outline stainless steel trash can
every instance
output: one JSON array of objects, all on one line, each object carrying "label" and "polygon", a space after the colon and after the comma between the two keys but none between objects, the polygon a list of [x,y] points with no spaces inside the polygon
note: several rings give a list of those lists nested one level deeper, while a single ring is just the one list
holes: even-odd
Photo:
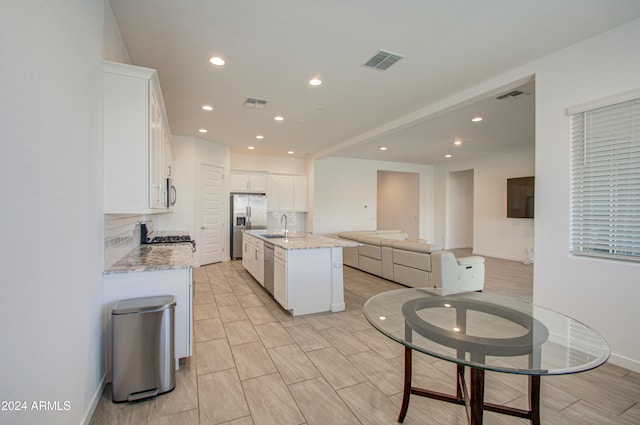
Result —
[{"label": "stainless steel trash can", "polygon": [[112,310],[112,402],[123,402],[137,400],[168,392],[175,388],[174,325],[174,320],[176,301],[174,296],[155,296],[118,301]]}]

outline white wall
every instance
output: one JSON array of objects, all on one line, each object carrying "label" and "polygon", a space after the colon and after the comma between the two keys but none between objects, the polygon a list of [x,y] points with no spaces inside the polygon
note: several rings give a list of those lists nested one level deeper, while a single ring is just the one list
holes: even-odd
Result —
[{"label": "white wall", "polygon": [[104,39],[103,48],[103,59],[108,61],[131,64],[128,52],[123,42],[119,28],[115,20],[112,10],[108,1],[104,1],[104,22],[103,35]]},{"label": "white wall", "polygon": [[376,227],[379,229],[400,229],[406,233],[411,238],[417,238],[419,235],[419,195],[420,191],[419,184],[419,174],[415,173],[378,171],[377,178],[377,203],[376,207],[377,215],[377,223]]},{"label": "white wall", "polygon": [[[506,178],[513,177],[529,176],[534,174],[534,150],[525,150],[476,160],[455,162],[437,166],[435,170],[435,242],[446,247],[447,204],[455,205],[458,201],[447,201],[447,194],[455,197],[455,191],[447,190],[449,173],[474,169],[473,184],[474,192],[473,242],[474,254],[521,261],[526,258],[525,250],[534,248],[534,220],[506,218]],[[466,198],[466,192],[459,195]]]},{"label": "white wall", "polygon": [[[223,145],[194,137],[174,135],[172,136],[174,156],[174,182],[177,192],[177,201],[173,212],[154,217],[158,229],[165,230],[186,231],[195,238],[197,243],[200,225],[199,221],[200,199],[198,195],[200,166],[203,163],[223,168],[225,176],[223,203],[223,212],[229,211],[229,201],[228,197],[229,189],[228,179],[230,166],[230,152],[228,146]],[[222,216],[225,222],[224,241],[225,251],[228,252],[229,242],[229,234],[228,230],[229,218],[226,213]]]},{"label": "white wall", "polygon": [[266,171],[271,173],[282,174],[307,175],[305,167],[305,160],[298,158],[288,158],[271,156],[231,153],[231,169],[258,171]]},{"label": "white wall", "polygon": [[370,230],[376,228],[377,218],[376,208],[377,200],[377,174],[379,170],[420,173],[420,237],[429,240],[433,240],[433,167],[424,165],[330,157],[314,161],[313,169],[313,229],[307,228],[317,234],[332,234],[347,230]]},{"label": "white wall", "polygon": [[[18,400],[27,402],[27,411],[0,411],[0,422],[8,424],[79,424],[88,419],[93,405],[102,392],[102,317],[103,223],[102,70],[104,0],[70,1],[31,0],[0,2],[0,121],[3,161],[0,177],[4,183],[0,211],[0,234],[7,243],[0,244],[0,264],[2,271],[0,286],[0,340],[0,401]],[[58,402],[62,411],[30,410],[34,401]]]},{"label": "white wall", "polygon": [[611,361],[640,372],[640,310],[637,305],[640,298],[640,264],[582,258],[569,255],[570,179],[569,119],[565,112],[565,108],[640,87],[640,55],[637,50],[640,37],[640,19],[547,57],[535,64],[536,80],[536,251],[534,295],[534,302],[571,315],[600,331],[610,343],[613,353]]},{"label": "white wall", "polygon": [[448,173],[446,193],[446,240],[443,246],[447,249],[462,248],[473,248],[474,194],[474,170],[462,170]]}]

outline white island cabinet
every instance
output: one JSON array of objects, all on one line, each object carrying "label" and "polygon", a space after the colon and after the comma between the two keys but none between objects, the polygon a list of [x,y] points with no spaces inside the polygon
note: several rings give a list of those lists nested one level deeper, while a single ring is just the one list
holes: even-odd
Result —
[{"label": "white island cabinet", "polygon": [[[342,248],[346,246],[355,246],[359,244],[348,241],[309,235],[287,239],[283,238],[273,238],[263,239],[260,231],[249,231],[244,233],[250,239],[265,240],[274,245],[274,280],[273,297],[282,307],[290,311],[293,316],[329,311],[336,312],[345,310],[344,294]],[[260,267],[249,262],[249,267]]]},{"label": "white island cabinet", "polygon": [[243,255],[242,259],[243,267],[264,287],[264,245],[263,241],[253,236],[246,232],[243,232]]}]

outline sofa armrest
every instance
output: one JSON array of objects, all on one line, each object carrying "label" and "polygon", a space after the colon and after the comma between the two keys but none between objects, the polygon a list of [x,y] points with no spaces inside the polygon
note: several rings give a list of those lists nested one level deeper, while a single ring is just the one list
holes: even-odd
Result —
[{"label": "sofa armrest", "polygon": [[459,265],[464,266],[471,266],[475,264],[479,264],[485,262],[484,258],[479,256],[469,256],[467,257],[458,258],[457,260]]}]

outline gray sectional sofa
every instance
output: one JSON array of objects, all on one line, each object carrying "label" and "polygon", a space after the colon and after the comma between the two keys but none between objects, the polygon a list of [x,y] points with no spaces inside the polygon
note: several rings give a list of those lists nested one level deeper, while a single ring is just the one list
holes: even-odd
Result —
[{"label": "gray sectional sofa", "polygon": [[399,230],[374,230],[370,231],[347,231],[337,234],[339,238],[359,242],[361,246],[343,248],[343,264],[406,286],[415,287],[443,287],[452,289],[471,290],[482,290],[484,286],[484,258],[477,256],[473,256],[457,259],[451,252],[445,251],[439,246],[420,239],[410,239],[407,234]]}]

